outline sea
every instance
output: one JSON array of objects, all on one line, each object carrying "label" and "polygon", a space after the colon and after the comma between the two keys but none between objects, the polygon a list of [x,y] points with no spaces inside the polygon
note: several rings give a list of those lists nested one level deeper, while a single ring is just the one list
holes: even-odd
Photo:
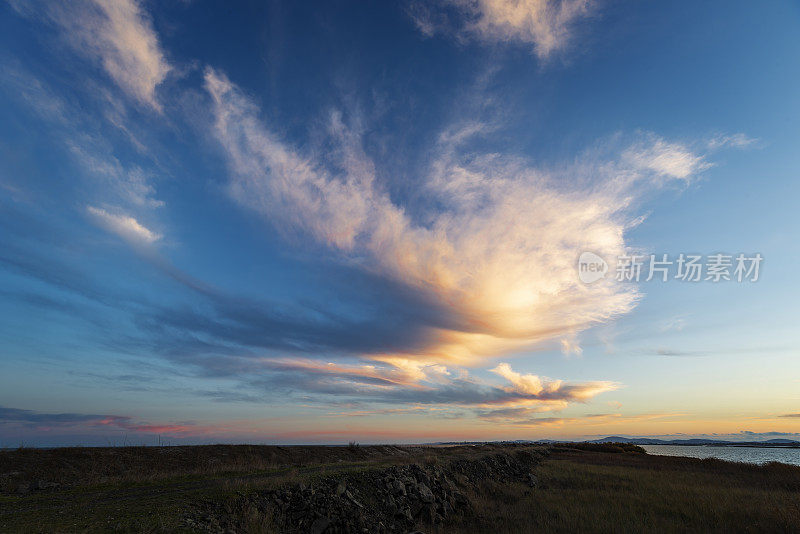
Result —
[{"label": "sea", "polygon": [[678,456],[700,458],[715,458],[728,461],[755,464],[762,464],[770,462],[777,462],[800,466],[800,448],[766,447],[714,446],[672,445],[641,445],[650,454],[655,455]]}]

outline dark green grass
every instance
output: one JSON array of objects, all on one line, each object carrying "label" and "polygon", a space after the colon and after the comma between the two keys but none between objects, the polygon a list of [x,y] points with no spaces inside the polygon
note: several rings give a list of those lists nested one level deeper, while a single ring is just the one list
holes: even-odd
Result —
[{"label": "dark green grass", "polygon": [[490,483],[477,488],[473,495],[478,519],[463,520],[439,532],[489,532],[493,533],[550,532],[800,532],[800,468],[779,464],[755,466],[718,461],[624,453],[613,454],[572,450],[553,453],[536,471],[540,481],[538,488]]},{"label": "dark green grass", "polygon": [[[633,449],[604,446],[578,447],[559,445],[535,471],[540,483],[533,489],[521,483],[488,482],[467,490],[474,505],[474,513],[458,515],[447,525],[423,528],[425,532],[489,532],[493,534],[527,532],[800,532],[800,467],[777,464],[755,466],[718,461],[646,455]],[[17,472],[16,478],[44,478],[62,483],[61,488],[19,495],[10,486],[0,493],[0,532],[182,532],[184,515],[199,501],[234,502],[241,493],[295,483],[334,473],[356,473],[397,463],[438,463],[456,456],[475,456],[502,449],[503,445],[449,448],[293,447],[184,447],[165,452],[155,449],[81,449],[6,451],[0,455],[0,473]],[[253,532],[271,532],[268,519],[260,516],[253,524]]]},{"label": "dark green grass", "polygon": [[[181,529],[186,512],[198,501],[235,499],[241,492],[260,490],[334,473],[352,473],[360,470],[384,467],[394,463],[424,463],[448,456],[480,454],[499,446],[457,447],[445,448],[377,446],[327,447],[237,446],[215,446],[22,449],[0,451],[0,532],[170,532]],[[18,493],[20,485],[40,480],[59,483],[59,489]]]}]

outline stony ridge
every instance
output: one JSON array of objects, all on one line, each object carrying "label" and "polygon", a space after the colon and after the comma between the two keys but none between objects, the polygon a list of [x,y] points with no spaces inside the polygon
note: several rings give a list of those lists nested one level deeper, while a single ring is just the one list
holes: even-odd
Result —
[{"label": "stony ridge", "polygon": [[187,526],[193,529],[215,533],[233,533],[246,532],[265,518],[270,518],[280,532],[326,534],[360,532],[381,533],[408,532],[414,529],[443,523],[454,514],[471,514],[472,506],[468,497],[469,489],[484,480],[523,482],[531,486],[536,485],[536,477],[530,471],[547,451],[539,448],[521,447],[513,452],[488,454],[473,458],[458,458],[430,465],[411,464],[322,477],[310,483],[298,483],[282,488],[243,495],[232,504],[204,503],[186,519]]}]

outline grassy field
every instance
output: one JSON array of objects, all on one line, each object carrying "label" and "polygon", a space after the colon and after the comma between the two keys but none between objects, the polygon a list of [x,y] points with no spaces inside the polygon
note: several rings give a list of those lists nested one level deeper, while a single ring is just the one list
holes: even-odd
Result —
[{"label": "grassy field", "polygon": [[[184,531],[183,520],[186,510],[199,500],[229,500],[244,492],[278,487],[323,474],[342,472],[422,459],[425,453],[421,449],[389,447],[302,447],[213,445],[185,447],[136,447],[37,449],[0,450],[0,532],[106,532],[110,530],[129,532],[161,532]],[[59,486],[39,491],[24,488],[40,482]]]},{"label": "grassy field", "polygon": [[469,520],[441,532],[679,532],[800,532],[800,468],[781,464],[754,466],[719,461],[637,454],[619,454],[561,449],[554,452],[536,471],[541,484],[533,489],[488,483],[476,489],[474,496],[482,516],[478,522]]},{"label": "grassy field", "polygon": [[[183,522],[187,512],[198,501],[232,502],[245,493],[309,482],[322,476],[366,472],[397,464],[445,463],[457,458],[502,450],[500,444],[488,448],[322,447],[202,447],[32,450],[0,451],[0,532],[157,532],[190,531]],[[442,525],[417,525],[428,532],[800,532],[800,467],[773,464],[760,467],[719,461],[646,455],[634,449],[554,447],[547,458],[533,469],[539,483],[532,488],[522,482],[488,480],[464,489],[473,505],[469,513],[455,514]],[[24,487],[39,480],[60,486],[39,490]],[[261,522],[260,531],[272,531],[267,523]]]}]

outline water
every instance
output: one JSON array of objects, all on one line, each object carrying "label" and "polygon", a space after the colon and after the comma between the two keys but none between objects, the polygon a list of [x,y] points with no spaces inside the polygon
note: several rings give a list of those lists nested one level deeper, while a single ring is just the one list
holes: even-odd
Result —
[{"label": "water", "polygon": [[706,446],[660,445],[641,445],[649,454],[701,458],[715,458],[729,461],[756,464],[763,464],[769,462],[778,462],[800,466],[800,448],[750,447]]}]

